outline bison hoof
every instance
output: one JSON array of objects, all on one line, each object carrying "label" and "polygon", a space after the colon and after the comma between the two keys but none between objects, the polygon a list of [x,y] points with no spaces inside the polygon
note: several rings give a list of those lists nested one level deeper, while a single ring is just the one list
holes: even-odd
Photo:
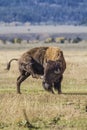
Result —
[{"label": "bison hoof", "polygon": [[62,94],[61,90],[60,92],[59,90],[58,94]]},{"label": "bison hoof", "polygon": [[21,94],[21,92],[17,92],[17,94]]}]

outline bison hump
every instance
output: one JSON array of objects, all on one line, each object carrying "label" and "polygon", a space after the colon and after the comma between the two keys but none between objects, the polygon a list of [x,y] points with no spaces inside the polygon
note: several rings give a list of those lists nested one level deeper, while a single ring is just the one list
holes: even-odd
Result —
[{"label": "bison hump", "polygon": [[49,47],[46,52],[45,57],[47,60],[51,60],[54,61],[60,59],[62,56],[62,51],[57,47]]},{"label": "bison hump", "polygon": [[61,49],[57,47],[49,47],[46,52],[44,60],[44,64],[46,60],[47,61],[49,61],[50,60],[55,61],[59,61],[63,64],[62,65],[63,72],[66,68],[66,64],[63,53]]}]

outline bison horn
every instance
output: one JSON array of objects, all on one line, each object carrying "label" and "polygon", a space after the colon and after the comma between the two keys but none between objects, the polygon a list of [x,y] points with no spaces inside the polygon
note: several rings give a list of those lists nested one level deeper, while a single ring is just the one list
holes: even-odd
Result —
[{"label": "bison horn", "polygon": [[45,76],[40,76],[40,79],[43,79],[44,77]]},{"label": "bison horn", "polygon": [[53,72],[56,74],[60,74],[61,73],[60,69],[56,70]]},{"label": "bison horn", "polygon": [[28,63],[24,64],[27,65],[31,66],[33,63]]}]

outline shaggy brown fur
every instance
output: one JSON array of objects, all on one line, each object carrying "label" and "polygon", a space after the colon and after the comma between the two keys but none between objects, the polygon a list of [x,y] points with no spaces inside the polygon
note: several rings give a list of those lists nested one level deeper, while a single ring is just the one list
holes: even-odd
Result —
[{"label": "shaggy brown fur", "polygon": [[[63,75],[64,70],[65,72],[66,67],[66,63],[64,58],[63,53],[58,47],[36,47],[38,48],[34,48],[24,53],[18,60],[19,68],[20,72],[20,76],[17,79],[17,92],[20,93],[20,86],[23,81],[28,77],[31,75],[33,76],[31,77],[37,77],[37,75],[42,75],[44,76],[43,81],[43,86],[47,91],[51,91],[53,93],[52,86],[53,84],[55,89],[56,88],[60,94],[61,92],[61,83]],[[16,60],[18,59],[13,59],[9,61],[7,69],[11,69],[10,68],[11,61]],[[48,79],[49,76],[50,82],[49,84],[49,81],[46,79]],[[51,67],[50,65],[49,63],[51,63]],[[55,73],[56,72],[58,73]]]},{"label": "shaggy brown fur", "polygon": [[63,70],[63,73],[66,68],[66,63],[64,58],[63,53],[58,47],[49,47],[46,52],[45,57],[44,61],[45,60],[50,61],[48,60],[56,61],[60,61],[61,62],[62,72]]}]

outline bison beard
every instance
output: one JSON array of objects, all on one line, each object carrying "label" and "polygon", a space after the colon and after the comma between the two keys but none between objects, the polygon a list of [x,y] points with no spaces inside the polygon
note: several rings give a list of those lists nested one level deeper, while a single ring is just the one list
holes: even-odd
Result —
[{"label": "bison beard", "polygon": [[41,76],[43,76],[43,79],[42,84],[45,90],[50,91],[48,92],[54,93],[53,88],[54,86],[54,89],[58,91],[59,95],[61,92],[61,83],[63,78],[63,74],[66,68],[66,63],[64,58],[63,53],[59,48],[55,47],[36,47],[38,48],[34,48],[24,53],[20,58],[21,59],[11,59],[8,64],[7,68],[9,71],[11,63],[14,60],[18,61],[19,68],[20,74],[20,75],[17,79],[17,93],[21,93],[20,91],[20,87],[21,83],[31,75],[32,75],[33,78],[37,78]]}]

